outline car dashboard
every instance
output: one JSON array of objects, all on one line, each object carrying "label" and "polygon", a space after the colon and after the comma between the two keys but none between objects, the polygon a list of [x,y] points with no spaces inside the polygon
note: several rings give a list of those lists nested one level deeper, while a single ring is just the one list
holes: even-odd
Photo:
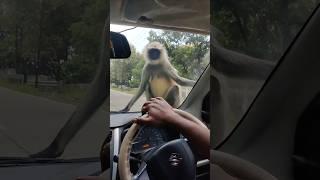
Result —
[{"label": "car dashboard", "polygon": [[[171,131],[169,127],[159,128],[147,126],[142,126],[139,130],[133,142],[131,155],[134,157],[138,157],[142,154],[171,140],[176,139],[182,137],[173,128]],[[141,115],[141,112],[130,112],[128,113],[111,113],[110,118],[110,128],[112,135],[110,146],[111,159],[112,159],[110,166],[111,178],[113,180],[119,180],[118,170],[118,166],[117,162],[121,143],[124,137],[131,125],[131,120]],[[209,162],[207,159],[201,160],[199,159],[197,162],[197,180],[209,179]],[[131,165],[132,170],[135,171],[137,166],[138,161],[136,163],[133,158]]]}]

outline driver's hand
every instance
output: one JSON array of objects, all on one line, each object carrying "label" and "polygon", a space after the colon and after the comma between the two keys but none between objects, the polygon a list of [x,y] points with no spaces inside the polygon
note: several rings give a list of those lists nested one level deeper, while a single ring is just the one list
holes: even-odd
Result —
[{"label": "driver's hand", "polygon": [[142,108],[142,113],[148,113],[134,120],[135,123],[141,124],[157,126],[161,126],[165,124],[171,124],[177,114],[173,111],[173,108],[161,97],[157,97],[155,98],[151,98],[150,101],[145,102]]}]

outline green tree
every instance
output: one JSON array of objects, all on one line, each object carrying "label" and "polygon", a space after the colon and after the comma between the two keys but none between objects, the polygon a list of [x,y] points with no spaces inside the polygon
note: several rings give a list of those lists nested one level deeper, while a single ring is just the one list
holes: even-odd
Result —
[{"label": "green tree", "polygon": [[136,51],[136,48],[132,45],[130,45],[131,51],[131,56],[127,59],[115,59],[111,61],[110,67],[111,79],[111,83],[113,83],[118,86],[124,86],[134,88],[138,87],[140,83],[142,69],[144,64],[144,61],[142,55]]},{"label": "green tree", "polygon": [[[58,81],[66,79],[69,83],[72,79],[80,83],[82,79],[73,79],[76,77],[93,76],[99,54],[100,42],[102,41],[101,36],[106,15],[106,8],[104,0],[94,0],[90,1],[82,0],[67,1],[63,0],[4,0],[0,2],[0,32],[1,36],[0,47],[0,63],[2,67],[8,67],[15,68],[18,74],[40,74],[50,76]],[[86,73],[78,76],[67,77],[68,75]],[[72,68],[70,66],[82,67],[88,70]],[[62,72],[65,70],[71,70],[74,72]],[[87,83],[87,80],[82,81]]]},{"label": "green tree", "polygon": [[132,51],[130,59],[131,68],[133,68],[129,71],[131,71],[131,74],[129,82],[129,87],[136,88],[139,86],[141,79],[141,75],[143,67],[145,63],[144,59],[142,55],[143,54],[138,53],[134,47],[135,46],[131,45],[131,49]]},{"label": "green tree", "polygon": [[[150,41],[148,42],[157,41],[163,44],[166,48],[171,62],[178,71],[180,75],[184,77],[193,79],[197,79],[207,65],[209,59],[205,60],[204,59],[205,54],[209,52],[209,37],[205,35],[184,32],[168,31],[159,31],[161,32],[150,31],[148,39]],[[207,63],[203,63],[204,60]]]}]

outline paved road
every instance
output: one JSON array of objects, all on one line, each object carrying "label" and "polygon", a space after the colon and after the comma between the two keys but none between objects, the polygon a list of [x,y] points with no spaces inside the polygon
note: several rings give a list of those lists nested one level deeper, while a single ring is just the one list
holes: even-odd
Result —
[{"label": "paved road", "polygon": [[[124,108],[133,96],[133,95],[117,91],[113,90],[110,90],[110,110],[113,111],[118,111]],[[142,95],[133,106],[130,110],[131,111],[140,111],[143,104],[146,100],[144,95]]]},{"label": "paved road", "polygon": [[[0,87],[0,156],[27,156],[28,154],[35,153],[43,149],[51,142],[67,120],[75,108],[75,106],[58,102],[44,98],[30,95],[14,91]],[[67,147],[62,157],[75,157],[98,156],[101,145],[106,135],[106,120],[109,118],[106,110],[99,110],[79,132],[70,143]],[[112,90],[111,90],[110,102],[111,110],[119,110],[125,106],[132,97],[132,95]],[[142,105],[145,101],[145,97],[143,95],[134,105],[130,111],[140,111]]]},{"label": "paved road", "polygon": [[[132,94],[129,94],[113,90],[110,90],[110,110],[113,111],[118,111],[124,108],[133,96]],[[144,93],[136,102],[130,110],[131,111],[140,111],[143,104],[146,100]],[[182,103],[189,93],[191,89],[190,87],[181,87],[181,94],[180,99]]]},{"label": "paved road", "polygon": [[[73,105],[66,104],[57,102],[43,98],[17,92],[4,88],[0,87],[0,156],[23,156],[40,151],[50,143],[67,120],[75,108]],[[108,113],[102,110],[99,110],[75,137],[68,146],[65,151],[62,157],[74,157],[97,156],[101,145],[106,135],[106,120]]]}]

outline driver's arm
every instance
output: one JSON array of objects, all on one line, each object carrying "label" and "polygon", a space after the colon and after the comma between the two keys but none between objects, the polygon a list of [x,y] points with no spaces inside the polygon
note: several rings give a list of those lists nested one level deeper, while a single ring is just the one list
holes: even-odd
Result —
[{"label": "driver's arm", "polygon": [[144,112],[148,112],[148,115],[142,116],[136,119],[135,122],[139,124],[144,124],[156,126],[160,126],[164,124],[168,124],[173,126],[179,130],[191,143],[194,148],[196,149],[199,154],[205,158],[210,158],[210,132],[208,128],[199,125],[194,122],[188,120],[173,111],[173,108],[161,97],[156,98],[152,98],[143,105],[142,110]]}]

